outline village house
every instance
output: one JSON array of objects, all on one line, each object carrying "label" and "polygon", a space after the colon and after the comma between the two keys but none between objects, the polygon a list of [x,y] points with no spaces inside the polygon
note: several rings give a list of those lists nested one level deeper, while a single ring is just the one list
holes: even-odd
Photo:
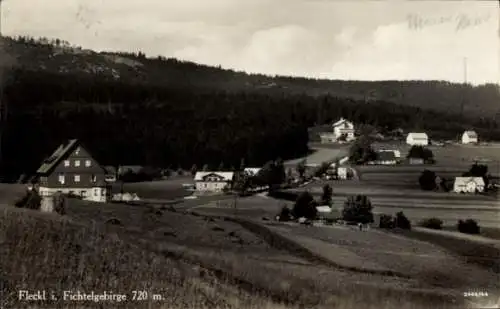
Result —
[{"label": "village house", "polygon": [[51,156],[45,159],[42,164],[36,172],[36,185],[42,197],[50,197],[57,193],[68,194],[79,196],[85,200],[100,202],[107,202],[110,192],[105,179],[107,174],[105,169],[96,161],[86,149],[81,146],[80,142],[76,139],[72,139],[60,145]]},{"label": "village house", "polygon": [[476,132],[474,131],[465,131],[462,136],[462,144],[474,144],[478,143],[478,136]]},{"label": "village house", "polygon": [[338,168],[334,167],[330,167],[327,171],[326,174],[326,179],[331,180],[335,179],[338,180],[344,180],[351,179],[353,176],[353,172],[351,171],[349,167],[343,167],[339,166]]},{"label": "village house", "polygon": [[343,118],[340,119],[340,120],[336,122],[332,125],[333,129],[334,136],[335,136],[337,141],[344,139],[347,142],[354,140],[355,138],[354,134],[355,132],[353,123]]},{"label": "village house", "polygon": [[231,189],[233,184],[234,178],[234,172],[210,171],[204,172],[196,172],[194,179],[195,183],[196,191],[201,192],[221,192],[225,189]]},{"label": "village house", "polygon": [[485,187],[485,183],[483,178],[481,177],[456,177],[454,182],[454,186],[453,191],[457,193],[471,193],[484,192]]},{"label": "village house", "polygon": [[406,142],[409,145],[417,145],[424,146],[429,144],[429,138],[427,134],[425,133],[420,133],[412,132],[407,135]]},{"label": "village house", "polygon": [[343,142],[349,142],[355,140],[355,134],[354,136],[355,131],[353,123],[343,118],[333,124],[332,125],[333,132],[325,132],[320,134],[320,138],[322,143]]}]

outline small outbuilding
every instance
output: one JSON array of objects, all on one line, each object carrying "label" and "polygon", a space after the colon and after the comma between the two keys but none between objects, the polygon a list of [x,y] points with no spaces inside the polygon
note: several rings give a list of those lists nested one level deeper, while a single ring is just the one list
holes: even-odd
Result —
[{"label": "small outbuilding", "polygon": [[476,132],[471,130],[467,131],[465,131],[462,136],[461,142],[463,143],[461,144],[474,144],[478,143],[478,136]]},{"label": "small outbuilding", "polygon": [[429,138],[427,134],[422,132],[412,132],[407,135],[406,142],[409,145],[416,145],[425,146],[429,144]]}]

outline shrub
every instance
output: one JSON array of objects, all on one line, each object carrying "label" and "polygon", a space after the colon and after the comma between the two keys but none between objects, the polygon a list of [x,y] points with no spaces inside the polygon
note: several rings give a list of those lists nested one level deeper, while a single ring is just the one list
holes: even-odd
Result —
[{"label": "shrub", "polygon": [[352,144],[349,150],[349,159],[351,163],[358,164],[362,164],[366,162],[371,161],[376,159],[376,153],[372,146],[372,142],[370,138],[366,136],[362,136]]},{"label": "shrub", "polygon": [[351,222],[355,222],[364,224],[369,223],[373,223],[374,219],[372,211],[372,206],[370,201],[367,196],[361,195],[356,196],[352,196],[347,199],[344,206],[343,213],[342,211],[343,220]]},{"label": "shrub", "polygon": [[323,204],[331,204],[332,200],[333,191],[330,185],[327,184],[323,186],[323,190],[322,197],[321,199]]},{"label": "shrub", "polygon": [[39,194],[36,189],[32,189],[27,191],[23,197],[15,203],[15,206],[21,208],[35,209],[36,210],[40,209],[42,200]]},{"label": "shrub", "polygon": [[390,215],[383,214],[380,216],[379,227],[380,228],[387,229],[391,229],[395,227],[395,225],[394,218]]},{"label": "shrub", "polygon": [[315,219],[317,214],[316,205],[316,204],[313,197],[308,191],[301,193],[298,197],[295,203],[293,210],[293,216],[296,218],[304,217],[308,219]]},{"label": "shrub", "polygon": [[411,228],[411,223],[409,219],[405,216],[403,212],[400,212],[396,213],[395,223],[395,227],[402,229],[405,229],[410,230]]},{"label": "shrub", "polygon": [[424,170],[419,178],[419,184],[422,190],[430,191],[436,189],[436,176],[435,172],[428,170]]},{"label": "shrub", "polygon": [[457,226],[458,231],[462,233],[471,234],[480,234],[480,228],[477,222],[478,221],[476,221],[472,219],[468,219],[464,221],[463,220],[459,220]]},{"label": "shrub", "polygon": [[443,221],[437,218],[431,218],[423,220],[422,220],[419,225],[422,227],[423,227],[431,229],[441,230],[442,228]]},{"label": "shrub", "polygon": [[408,153],[407,158],[420,158],[427,162],[434,163],[434,158],[433,154],[431,150],[427,148],[422,146],[415,145],[410,148],[410,149]]},{"label": "shrub", "polygon": [[290,221],[291,219],[291,211],[286,205],[284,206],[283,206],[278,216],[279,216],[279,221],[284,221],[282,222]]}]

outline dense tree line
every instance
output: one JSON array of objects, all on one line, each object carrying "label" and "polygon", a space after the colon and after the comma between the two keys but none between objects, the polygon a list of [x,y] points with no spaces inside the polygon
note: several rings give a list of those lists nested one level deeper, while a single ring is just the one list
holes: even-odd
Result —
[{"label": "dense tree line", "polygon": [[[451,126],[467,127],[468,123],[462,123],[450,116],[384,102],[365,103],[330,96],[314,97],[306,95],[291,95],[275,96],[242,92],[234,94],[225,92],[153,86],[146,84],[131,84],[98,76],[86,78],[77,75],[31,71],[20,68],[12,71],[4,89],[4,102],[8,102],[8,118],[4,134],[4,172],[15,175],[32,171],[59,143],[68,138],[79,138],[103,164],[140,164],[173,168],[209,165],[214,169],[222,162],[227,166],[238,166],[243,157],[249,166],[260,165],[277,158],[287,159],[301,155],[307,151],[308,133],[307,128],[317,122],[317,110],[321,109],[325,122],[332,121],[342,116],[353,120],[387,128],[420,126],[430,129],[439,126],[439,131]],[[455,136],[457,130],[445,131]]]},{"label": "dense tree line", "polygon": [[[29,41],[27,49],[40,52],[36,57],[44,67],[30,65],[22,61],[31,53],[26,52],[10,70],[4,85],[2,101],[8,104],[8,115],[3,138],[3,175],[16,180],[19,174],[33,172],[44,158],[67,138],[79,138],[100,162],[107,165],[127,164],[190,169],[193,165],[217,168],[222,162],[225,167],[238,167],[243,158],[247,166],[261,166],[265,163],[280,158],[284,160],[307,153],[308,127],[333,121],[345,117],[357,123],[364,123],[390,130],[395,128],[426,129],[436,135],[454,137],[466,128],[474,127],[482,138],[499,138],[498,124],[486,119],[466,121],[458,116],[380,101],[357,100],[329,95],[314,96],[307,92],[275,89],[271,92],[257,92],[252,89],[234,91],[233,82],[243,76],[258,79],[262,77],[240,73],[233,73],[208,67],[164,58],[150,59],[136,54],[133,59],[143,61],[146,66],[134,71],[129,67],[130,74],[140,75],[161,64],[170,67],[173,83],[159,82],[162,70],[156,69],[158,80],[139,78],[119,78],[102,73],[83,74],[69,65],[80,60],[79,67],[85,67],[97,60],[95,55],[65,55],[65,70],[55,70],[56,65],[47,65],[59,56],[48,56],[43,53],[58,47]],[[202,86],[190,79],[203,76],[207,82]],[[226,72],[223,79],[215,77],[216,72]],[[215,87],[211,80],[228,87]],[[183,79],[185,83],[176,83],[174,78]]]}]

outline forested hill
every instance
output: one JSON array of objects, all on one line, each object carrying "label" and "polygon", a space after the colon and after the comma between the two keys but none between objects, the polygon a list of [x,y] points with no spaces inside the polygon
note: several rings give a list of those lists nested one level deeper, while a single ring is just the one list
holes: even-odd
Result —
[{"label": "forested hill", "polygon": [[483,139],[490,138],[500,139],[498,123],[485,119],[463,119],[452,113],[439,112],[380,100],[370,102],[332,95],[309,95],[306,84],[314,81],[299,80],[297,87],[294,79],[277,79],[273,81],[286,80],[292,90],[280,90],[275,86],[265,89],[257,87],[259,77],[246,75],[172,60],[153,60],[138,56],[118,56],[81,51],[77,53],[61,44],[41,44],[30,40],[18,41],[8,40],[9,54],[17,60],[5,74],[2,102],[7,103],[7,117],[3,129],[1,174],[7,180],[14,180],[22,173],[32,173],[46,156],[50,155],[57,146],[66,139],[79,138],[99,162],[106,165],[145,165],[175,168],[208,165],[212,168],[226,168],[239,167],[242,159],[250,166],[260,166],[270,160],[293,158],[307,153],[308,127],[326,123],[345,117],[357,123],[364,123],[388,130],[400,127],[409,130],[420,129],[428,131],[433,138],[454,138],[464,129],[475,128]]},{"label": "forested hill", "polygon": [[304,94],[316,96],[328,94],[334,96],[369,101],[380,100],[405,105],[446,112],[459,112],[464,99],[464,114],[469,115],[500,118],[500,86],[493,84],[477,86],[465,85],[439,81],[376,81],[372,82],[311,79],[254,75],[224,69],[159,57],[151,59],[146,58],[143,53],[101,53],[70,47],[67,42],[56,40],[24,38],[7,41],[9,54],[17,56],[17,64],[28,69],[42,69],[49,72],[90,74],[97,74],[128,82],[143,82],[151,85],[179,87],[194,87],[202,89],[221,90],[228,92],[241,92],[275,94]]}]

